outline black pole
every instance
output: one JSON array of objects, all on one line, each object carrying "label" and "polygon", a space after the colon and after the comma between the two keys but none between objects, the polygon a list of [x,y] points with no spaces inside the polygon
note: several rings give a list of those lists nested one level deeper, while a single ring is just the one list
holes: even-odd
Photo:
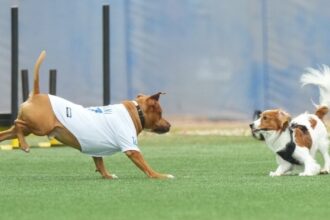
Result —
[{"label": "black pole", "polygon": [[54,95],[56,95],[56,84],[57,70],[55,69],[51,69],[49,73],[50,74],[49,79],[49,94]]},{"label": "black pole", "polygon": [[110,53],[109,49],[110,45],[110,6],[108,5],[103,5],[103,105],[109,105],[110,103]]},{"label": "black pole", "polygon": [[21,70],[21,75],[22,85],[22,89],[23,101],[26,101],[28,99],[29,93],[29,87],[28,74],[28,70],[24,69],[25,70]]},{"label": "black pole", "polygon": [[16,119],[18,111],[18,59],[18,7],[12,7],[11,10],[11,122],[12,122]]}]

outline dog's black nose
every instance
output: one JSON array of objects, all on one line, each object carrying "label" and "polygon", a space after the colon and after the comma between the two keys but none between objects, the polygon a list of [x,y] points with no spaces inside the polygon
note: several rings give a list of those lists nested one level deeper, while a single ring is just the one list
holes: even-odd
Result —
[{"label": "dog's black nose", "polygon": [[249,126],[252,130],[254,126],[254,125],[252,122],[250,125],[249,123]]}]

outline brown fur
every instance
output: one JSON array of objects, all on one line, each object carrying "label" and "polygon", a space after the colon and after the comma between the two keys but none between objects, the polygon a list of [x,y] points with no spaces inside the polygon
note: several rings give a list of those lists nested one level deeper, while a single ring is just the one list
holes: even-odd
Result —
[{"label": "brown fur", "polygon": [[295,134],[295,143],[298,145],[296,146],[304,147],[308,147],[306,148],[310,149],[312,145],[312,139],[310,133],[306,130],[300,126],[298,126],[294,128]]},{"label": "brown fur", "polygon": [[317,108],[315,114],[316,115],[317,115],[322,121],[324,117],[328,112],[329,111],[328,107],[324,106],[321,106]]},{"label": "brown fur", "polygon": [[[161,107],[159,103],[159,96],[163,93],[158,93],[151,96],[142,95],[138,95],[136,99],[137,102],[146,116],[147,114],[148,116],[149,117],[145,117],[145,129],[148,129],[156,133],[163,133],[168,132],[170,127],[170,123],[165,120],[162,116],[162,111]],[[143,130],[142,127],[135,105],[130,101],[125,101],[123,102],[122,102],[128,110],[132,118],[134,124],[138,133],[138,134]]]},{"label": "brown fur", "polygon": [[317,125],[317,121],[315,119],[311,118],[309,120],[310,123],[312,128],[315,129],[316,125]]},{"label": "brown fur", "polygon": [[45,59],[46,53],[45,51],[42,51],[38,58],[36,64],[35,62],[34,73],[34,86],[32,92],[32,94],[30,94],[30,97],[34,97],[33,96],[40,93],[39,88],[39,72],[40,66],[44,59]]},{"label": "brown fur", "polygon": [[283,111],[278,109],[274,110],[270,110],[266,111],[261,114],[261,120],[260,129],[274,130],[279,131],[284,131],[287,127],[291,119],[290,115]]},{"label": "brown fur", "polygon": [[138,113],[136,109],[136,107],[133,102],[129,101],[123,101],[122,103],[126,108],[127,109],[133,121],[133,123],[136,129],[137,135],[141,133],[143,129]]},{"label": "brown fur", "polygon": [[[34,73],[34,86],[32,91],[28,100],[21,105],[18,116],[13,126],[9,129],[0,133],[0,141],[9,139],[18,138],[19,144],[22,150],[29,153],[29,147],[25,139],[25,136],[31,133],[41,136],[48,135],[54,137],[63,143],[81,151],[81,147],[75,136],[58,121],[52,109],[48,94],[39,94],[39,69],[41,64],[45,57],[46,53],[43,51],[36,62]],[[136,100],[143,111],[145,119],[145,128],[157,133],[164,133],[169,131],[171,124],[162,118],[162,111],[158,101],[161,93],[150,96],[139,96]],[[140,152],[130,150],[125,152],[128,157],[146,174],[150,177],[155,178],[174,178],[170,175],[157,173],[147,164]],[[142,131],[142,127],[140,121],[137,111],[133,103],[129,104],[127,101],[123,103],[127,109],[132,119],[138,135]],[[96,168],[104,178],[112,178],[112,175],[109,174],[104,165],[102,157],[93,157]]]}]

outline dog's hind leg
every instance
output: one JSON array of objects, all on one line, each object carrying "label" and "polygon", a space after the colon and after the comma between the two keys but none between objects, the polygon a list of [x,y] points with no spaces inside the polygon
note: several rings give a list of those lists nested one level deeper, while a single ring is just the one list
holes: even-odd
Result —
[{"label": "dog's hind leg", "polygon": [[25,139],[25,136],[29,134],[31,132],[29,132],[25,122],[21,120],[17,119],[14,123],[15,123],[15,127],[16,133],[19,143],[20,147],[24,152],[28,152],[30,151],[29,146]]},{"label": "dog's hind leg", "polygon": [[15,120],[15,125],[10,128],[9,129],[2,132],[0,132],[0,142],[6,140],[15,139],[13,138],[18,138],[20,146],[24,152],[29,152],[29,147],[26,141],[25,140],[24,135],[26,135],[29,133],[25,127],[24,122],[19,120]]},{"label": "dog's hind leg", "polygon": [[17,137],[16,135],[15,126],[10,127],[8,130],[7,130],[0,132],[0,142],[5,141],[3,140],[8,140],[13,139]]},{"label": "dog's hind leg", "polygon": [[296,158],[304,164],[304,171],[300,173],[299,172],[299,176],[312,176],[316,175],[320,173],[320,166],[312,156],[310,153],[308,148],[299,146],[297,145],[293,154],[294,158]]},{"label": "dog's hind leg", "polygon": [[108,179],[114,179],[119,178],[114,174],[110,174],[106,169],[104,165],[103,158],[101,157],[93,157],[94,162],[96,167],[96,172],[100,172],[100,174],[101,174],[103,178]]},{"label": "dog's hind leg", "polygon": [[328,151],[329,142],[327,138],[319,144],[319,150],[323,157],[324,161],[324,166],[320,173],[322,174],[326,174],[330,173],[330,157]]}]

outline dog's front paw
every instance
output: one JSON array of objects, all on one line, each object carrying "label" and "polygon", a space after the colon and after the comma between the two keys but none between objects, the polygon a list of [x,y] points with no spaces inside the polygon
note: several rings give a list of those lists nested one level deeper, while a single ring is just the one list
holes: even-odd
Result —
[{"label": "dog's front paw", "polygon": [[174,179],[176,177],[170,174],[164,174],[166,175],[168,179]]},{"label": "dog's front paw", "polygon": [[25,152],[25,153],[29,153],[30,152],[30,148],[28,146],[26,147],[21,147],[21,150]]},{"label": "dog's front paw", "polygon": [[102,178],[107,179],[118,179],[118,176],[114,174],[110,174],[108,175],[103,175]]},{"label": "dog's front paw", "polygon": [[174,179],[175,177],[173,175],[169,174],[163,174],[155,173],[157,174],[153,174],[149,176],[150,178],[159,179]]},{"label": "dog's front paw", "polygon": [[269,176],[273,177],[280,176],[281,176],[281,174],[271,171],[269,174]]},{"label": "dog's front paw", "polygon": [[314,176],[318,174],[318,173],[304,172],[300,173],[299,172],[299,176]]},{"label": "dog's front paw", "polygon": [[113,179],[118,179],[118,176],[115,174],[113,174],[111,175]]}]

